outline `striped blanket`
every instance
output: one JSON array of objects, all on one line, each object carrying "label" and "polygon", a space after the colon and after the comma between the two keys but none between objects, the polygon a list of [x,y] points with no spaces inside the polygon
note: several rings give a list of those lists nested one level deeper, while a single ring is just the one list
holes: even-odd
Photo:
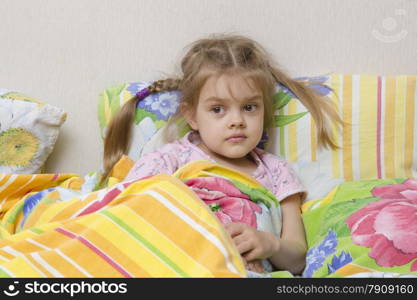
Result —
[{"label": "striped blanket", "polygon": [[256,189],[260,185],[246,176],[207,162],[200,161],[181,169],[172,176],[161,174],[131,182],[121,182],[118,172],[114,171],[119,177],[112,177],[107,187],[99,189],[93,188],[97,180],[95,173],[82,178],[74,174],[44,174],[24,175],[6,174],[0,175],[0,276],[5,277],[246,277],[242,260],[232,241],[210,209],[183,181],[199,177],[219,176]]}]

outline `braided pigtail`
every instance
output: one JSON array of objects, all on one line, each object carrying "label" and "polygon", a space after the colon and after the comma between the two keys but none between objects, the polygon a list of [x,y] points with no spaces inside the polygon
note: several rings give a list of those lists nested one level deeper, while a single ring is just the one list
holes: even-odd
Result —
[{"label": "braided pigtail", "polygon": [[151,94],[159,92],[174,90],[178,89],[179,85],[181,81],[178,79],[172,79],[167,79],[156,81],[146,88],[145,88],[140,91],[123,105],[115,115],[109,124],[104,143],[103,163],[104,171],[102,178],[101,183],[108,177],[113,167],[128,150],[130,144],[131,130],[133,121],[134,121],[136,109],[138,102]]}]

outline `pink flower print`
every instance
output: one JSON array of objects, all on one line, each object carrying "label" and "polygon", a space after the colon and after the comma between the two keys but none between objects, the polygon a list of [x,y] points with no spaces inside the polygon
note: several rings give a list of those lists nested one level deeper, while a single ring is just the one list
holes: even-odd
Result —
[{"label": "pink flower print", "polygon": [[243,193],[230,182],[225,179],[217,177],[201,177],[197,178],[191,179],[185,182],[212,210],[223,225],[231,222],[244,223],[257,228],[256,216],[255,212],[261,213],[261,208],[249,199],[249,196]]},{"label": "pink flower print", "polygon": [[[400,184],[396,184],[378,187],[372,190],[373,195],[383,199],[367,205],[350,216],[346,221],[351,231],[351,238],[354,243],[368,248],[372,248],[368,255],[375,260],[378,265],[385,267],[400,266],[408,263],[417,257],[417,180],[409,179]],[[410,271],[417,271],[417,259],[411,266]]]}]

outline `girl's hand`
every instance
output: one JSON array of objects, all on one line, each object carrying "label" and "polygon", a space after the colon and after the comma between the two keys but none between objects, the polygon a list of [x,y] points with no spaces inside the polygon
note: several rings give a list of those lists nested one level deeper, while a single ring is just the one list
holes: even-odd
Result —
[{"label": "girl's hand", "polygon": [[229,223],[225,225],[226,231],[230,234],[239,252],[247,263],[257,259],[263,259],[271,257],[275,253],[279,251],[280,247],[280,243],[278,238],[271,233],[258,230],[248,225],[240,223]]}]

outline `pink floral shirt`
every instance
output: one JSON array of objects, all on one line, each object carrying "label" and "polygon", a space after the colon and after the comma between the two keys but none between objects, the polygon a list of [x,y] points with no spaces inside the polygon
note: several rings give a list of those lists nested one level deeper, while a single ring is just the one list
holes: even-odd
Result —
[{"label": "pink floral shirt", "polygon": [[[133,180],[142,178],[148,176],[163,173],[171,175],[178,169],[184,165],[192,161],[205,159],[213,162],[217,162],[204,152],[197,146],[201,142],[197,132],[189,132],[184,137],[173,142],[165,145],[156,151],[145,154],[142,158],[137,161],[128,174],[125,180]],[[280,201],[296,193],[302,193],[303,199],[306,195],[306,190],[300,182],[295,173],[287,161],[279,157],[269,153],[261,149],[257,148],[250,153],[257,165],[257,169],[252,173],[252,177],[273,193],[279,202]]]}]

